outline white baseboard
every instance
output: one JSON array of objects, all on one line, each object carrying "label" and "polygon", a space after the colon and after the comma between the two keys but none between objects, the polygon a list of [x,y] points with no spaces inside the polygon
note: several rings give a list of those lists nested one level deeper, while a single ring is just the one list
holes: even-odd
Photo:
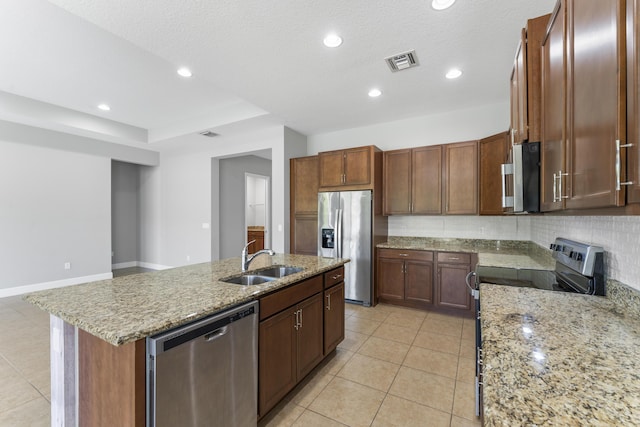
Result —
[{"label": "white baseboard", "polygon": [[164,270],[173,268],[172,266],[168,266],[164,265],[150,263],[144,262],[137,262],[137,266],[144,268],[152,269],[157,270]]},{"label": "white baseboard", "polygon": [[34,284],[1,289],[0,290],[0,298],[14,296],[28,293],[74,285],[97,281],[101,280],[112,279],[114,275],[110,272],[99,274],[72,278]]},{"label": "white baseboard", "polygon": [[136,261],[132,261],[128,262],[125,262],[112,264],[112,269],[120,269],[127,268],[136,267],[138,266],[138,262]]},{"label": "white baseboard", "polygon": [[139,267],[151,269],[156,270],[163,270],[172,268],[174,267],[168,266],[138,261],[130,261],[132,262],[127,262],[112,264],[112,269],[119,269],[135,267]]}]

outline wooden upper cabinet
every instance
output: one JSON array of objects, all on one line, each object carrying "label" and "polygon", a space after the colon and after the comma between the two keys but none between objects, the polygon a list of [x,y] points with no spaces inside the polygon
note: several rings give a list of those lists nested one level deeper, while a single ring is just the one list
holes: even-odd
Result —
[{"label": "wooden upper cabinet", "polygon": [[[627,143],[629,147],[621,148],[621,158],[626,157],[626,176],[621,176],[621,182],[626,182],[627,203],[640,203],[640,96],[640,17],[640,0],[627,0],[626,40],[627,44]],[[620,168],[623,174],[624,168]]]},{"label": "wooden upper cabinet", "polygon": [[310,157],[295,158],[290,160],[291,172],[291,208],[294,214],[308,214],[317,215],[319,179],[319,165],[318,156],[308,156]]},{"label": "wooden upper cabinet", "polygon": [[[566,187],[566,208],[591,208],[625,205],[625,187],[616,192],[617,169],[621,169],[621,159],[616,156],[616,141],[625,146],[626,138],[626,120],[624,37],[624,0],[569,0],[568,5],[567,70],[568,110],[567,143],[568,152],[566,169],[569,174]],[[597,43],[593,42],[595,33],[597,37]]]},{"label": "wooden upper cabinet", "polygon": [[320,186],[320,190],[345,190],[349,189],[356,190],[373,189],[374,185],[375,167],[374,153],[380,150],[373,146],[365,146],[356,148],[319,153],[319,164]]},{"label": "wooden upper cabinet", "polygon": [[520,143],[525,141],[536,142],[541,141],[541,108],[542,104],[541,81],[541,45],[545,35],[547,25],[551,14],[527,20],[526,26],[521,33],[521,38],[516,53],[511,79],[511,124],[513,143]]},{"label": "wooden upper cabinet", "polygon": [[405,214],[440,214],[442,210],[442,186],[442,145],[388,151],[384,153],[384,215]]},{"label": "wooden upper cabinet", "polygon": [[511,91],[512,113],[511,121],[513,138],[513,143],[519,143],[528,140],[528,125],[527,98],[527,54],[526,56],[527,48],[526,30],[522,28],[521,36],[521,40],[518,45],[511,80]]},{"label": "wooden upper cabinet", "polygon": [[502,184],[501,165],[507,162],[510,144],[509,144],[509,132],[504,132],[479,140],[480,174],[479,189],[480,193],[479,198],[479,213],[482,215],[502,215],[503,211],[501,198],[502,194]]},{"label": "wooden upper cabinet", "polygon": [[551,17],[547,35],[542,45],[543,53],[542,59],[543,115],[543,132],[541,144],[541,211],[552,211],[562,209],[563,203],[558,194],[559,188],[558,174],[565,170],[565,125],[566,117],[565,100],[566,96],[565,85],[565,72],[566,52],[565,48],[566,8],[564,2],[559,1]]},{"label": "wooden upper cabinet", "polygon": [[464,142],[444,145],[444,171],[443,176],[444,188],[445,214],[478,214],[478,141]]},{"label": "wooden upper cabinet", "polygon": [[[625,205],[625,186],[617,187],[618,179],[625,180],[626,126],[625,73],[623,0],[561,0],[556,8],[543,47],[544,131],[542,149],[542,210],[601,208]],[[598,43],[592,43],[596,33]]]},{"label": "wooden upper cabinet", "polygon": [[442,146],[438,145],[417,148],[413,149],[412,156],[412,214],[438,214],[442,213]]},{"label": "wooden upper cabinet", "polygon": [[401,150],[385,151],[383,156],[384,196],[384,215],[403,214],[411,214],[411,198],[412,176],[411,166],[412,160],[412,149],[403,149]]}]

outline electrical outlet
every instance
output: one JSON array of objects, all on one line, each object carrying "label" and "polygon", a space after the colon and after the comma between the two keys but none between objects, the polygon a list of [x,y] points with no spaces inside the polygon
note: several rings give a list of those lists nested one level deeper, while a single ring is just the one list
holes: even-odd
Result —
[{"label": "electrical outlet", "polygon": [[65,262],[64,265],[64,269],[66,270],[70,270],[71,268],[71,263],[69,262]]},{"label": "electrical outlet", "polygon": [[190,260],[190,255],[187,255],[186,258],[187,262],[191,261]]},{"label": "electrical outlet", "polygon": [[205,229],[209,229],[210,227],[209,223],[202,223],[202,228]]}]

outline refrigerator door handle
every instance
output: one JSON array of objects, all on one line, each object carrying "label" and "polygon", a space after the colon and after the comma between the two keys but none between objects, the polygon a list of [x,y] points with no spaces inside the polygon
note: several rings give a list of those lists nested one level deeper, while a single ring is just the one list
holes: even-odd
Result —
[{"label": "refrigerator door handle", "polygon": [[338,258],[342,258],[342,209],[337,209],[336,214],[337,212],[336,219],[336,240],[335,244],[337,249],[337,256]]}]

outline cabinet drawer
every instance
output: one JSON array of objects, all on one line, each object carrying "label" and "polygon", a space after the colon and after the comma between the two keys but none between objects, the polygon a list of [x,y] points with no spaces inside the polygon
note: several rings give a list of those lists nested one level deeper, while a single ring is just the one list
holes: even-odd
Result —
[{"label": "cabinet drawer", "polygon": [[326,289],[331,287],[343,281],[344,281],[344,266],[332,270],[328,272],[324,273],[324,288]]},{"label": "cabinet drawer", "polygon": [[260,299],[260,320],[266,319],[272,315],[281,311],[323,290],[323,277],[319,275],[303,281],[266,296]]},{"label": "cabinet drawer", "polygon": [[429,251],[415,250],[389,249],[378,249],[378,257],[391,258],[396,258],[410,260],[433,261],[433,252]]},{"label": "cabinet drawer", "polygon": [[437,257],[437,261],[440,263],[446,263],[467,264],[471,264],[471,254],[465,253],[438,252]]}]

